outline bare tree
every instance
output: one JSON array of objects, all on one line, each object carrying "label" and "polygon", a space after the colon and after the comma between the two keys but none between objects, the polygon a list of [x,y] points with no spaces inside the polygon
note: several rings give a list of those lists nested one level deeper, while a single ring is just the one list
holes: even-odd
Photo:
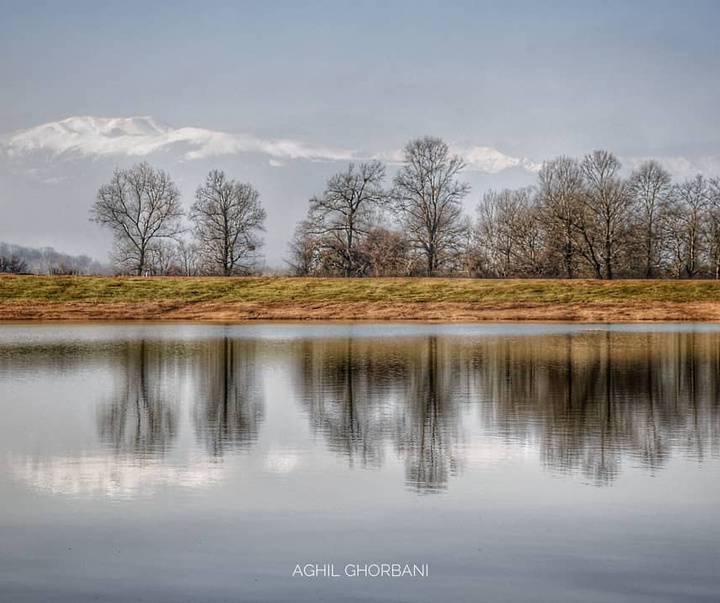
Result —
[{"label": "bare tree", "polygon": [[363,240],[360,251],[367,263],[366,274],[376,277],[399,276],[406,276],[413,273],[413,257],[410,253],[408,242],[401,232],[391,230],[381,227],[376,227],[370,231]]},{"label": "bare tree", "polygon": [[292,275],[297,276],[310,276],[316,272],[317,266],[318,247],[319,243],[316,236],[311,233],[312,225],[306,220],[297,224],[295,230],[292,241],[288,245],[290,257],[287,261]]},{"label": "bare tree", "polygon": [[19,274],[27,271],[27,263],[17,255],[14,254],[8,257],[4,256],[0,256],[0,273],[6,273]]},{"label": "bare tree", "polygon": [[322,196],[312,198],[310,202],[309,217],[314,232],[317,236],[330,238],[333,242],[330,246],[337,250],[339,256],[337,261],[343,276],[357,276],[362,274],[362,263],[359,253],[361,238],[370,230],[374,209],[387,197],[382,187],[385,176],[385,167],[379,160],[358,164],[349,164],[348,169],[335,175],[327,182],[327,186]]},{"label": "bare tree", "polygon": [[544,235],[539,223],[538,214],[530,187],[516,190],[505,189],[499,192],[491,190],[485,193],[477,209],[478,217],[476,232],[478,243],[485,261],[488,275],[500,277],[536,276],[540,269],[540,259],[543,253]]},{"label": "bare tree", "polygon": [[193,243],[189,243],[184,239],[180,239],[177,244],[176,254],[180,276],[194,276],[198,274],[197,257],[197,246]]},{"label": "bare tree", "polygon": [[659,217],[665,206],[671,187],[671,175],[655,161],[648,161],[639,166],[632,174],[629,181],[629,191],[635,203],[642,235],[641,249],[643,254],[644,275],[647,279],[656,276],[660,261],[658,245],[659,229]]},{"label": "bare tree", "polygon": [[153,245],[149,251],[149,258],[150,274],[154,276],[162,276],[175,275],[178,271],[178,263],[179,259],[178,252],[178,245],[175,241],[169,240],[162,240]]},{"label": "bare tree", "polygon": [[611,280],[614,276],[619,258],[629,240],[626,230],[629,223],[629,213],[631,198],[626,185],[617,175],[622,166],[616,157],[608,151],[599,150],[585,156],[581,164],[581,168],[584,176],[586,192],[584,196],[585,206],[589,211],[585,214],[586,219],[581,224],[581,230],[586,247],[587,257],[598,275]]},{"label": "bare tree", "polygon": [[117,168],[111,181],[98,190],[97,198],[90,211],[90,220],[110,229],[114,237],[114,260],[120,269],[139,275],[150,274],[153,249],[160,241],[176,237],[182,230],[180,219],[183,213],[180,203],[180,193],[168,174],[143,162],[125,170]]},{"label": "bare tree", "polygon": [[425,272],[429,275],[436,274],[462,237],[465,227],[462,202],[471,189],[467,183],[458,181],[457,177],[464,167],[464,162],[460,156],[450,154],[448,145],[440,139],[427,136],[410,142],[404,148],[404,165],[394,179],[393,197],[409,241],[425,258]]},{"label": "bare tree", "polygon": [[561,266],[558,271],[568,279],[576,276],[579,251],[577,236],[578,225],[581,220],[585,192],[582,173],[578,162],[572,158],[562,156],[544,163],[539,174],[538,204],[540,208],[540,217],[548,234],[551,255],[559,255]]},{"label": "bare tree", "polygon": [[694,178],[673,186],[669,201],[669,209],[663,221],[663,237],[665,249],[669,257],[676,279],[684,276],[691,278],[698,276],[702,268],[702,258],[704,240],[706,236],[706,226],[705,221],[707,216],[708,196],[707,182],[700,174]]},{"label": "bare tree", "polygon": [[197,242],[200,261],[205,272],[227,276],[252,273],[256,266],[259,254],[259,250],[263,243],[260,232],[264,232],[264,222],[266,214],[259,201],[259,194],[252,185],[228,180],[222,171],[213,170],[209,173],[205,185],[198,188],[196,192],[196,200],[191,209],[190,217],[194,225],[194,234]]},{"label": "bare tree", "polygon": [[709,217],[707,230],[709,251],[709,258],[713,276],[716,279],[720,279],[720,178],[714,178],[708,181],[707,186],[708,218]]}]

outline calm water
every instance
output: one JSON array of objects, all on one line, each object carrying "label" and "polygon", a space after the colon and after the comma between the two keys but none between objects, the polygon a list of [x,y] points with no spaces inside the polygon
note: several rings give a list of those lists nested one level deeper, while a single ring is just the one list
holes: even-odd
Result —
[{"label": "calm water", "polygon": [[[273,325],[241,326],[0,326],[0,602],[146,601],[150,602],[291,601],[683,602],[718,601],[720,594],[720,328],[711,326],[419,325]],[[430,576],[346,576],[375,564],[426,565]],[[339,576],[307,576],[316,565]]]}]

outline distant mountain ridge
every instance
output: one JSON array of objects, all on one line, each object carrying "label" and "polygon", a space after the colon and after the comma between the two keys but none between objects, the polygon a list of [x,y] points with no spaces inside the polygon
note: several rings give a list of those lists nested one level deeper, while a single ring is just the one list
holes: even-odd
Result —
[{"label": "distant mountain ridge", "polygon": [[356,155],[353,151],[309,144],[289,139],[263,139],[247,134],[233,134],[194,127],[174,128],[151,117],[105,118],[82,116],[49,123],[0,137],[0,148],[11,158],[43,151],[58,155],[71,154],[86,156],[102,156],[123,155],[140,157],[171,150],[177,151],[183,160],[203,159],[216,156],[246,153],[261,153],[277,159],[305,159],[313,161],[327,161],[350,160]]},{"label": "distant mountain ridge", "polygon": [[[107,118],[80,116],[44,124],[28,129],[0,136],[0,149],[9,159],[20,159],[25,156],[45,152],[53,155],[102,156],[122,155],[140,157],[167,151],[176,151],[182,160],[189,161],[219,156],[248,153],[266,154],[273,161],[301,159],[313,161],[361,161],[374,157],[395,164],[401,163],[403,158],[402,150],[365,154],[354,150],[312,144],[290,139],[264,139],[248,134],[235,134],[194,127],[175,128],[150,117]],[[469,170],[493,174],[509,169],[519,167],[532,172],[537,171],[541,164],[507,155],[496,149],[472,144],[452,144],[450,150],[463,156]]]},{"label": "distant mountain ridge", "polygon": [[[338,162],[361,161],[376,157],[395,166],[403,162],[403,150],[399,149],[365,153],[355,150],[305,142],[287,138],[264,139],[248,133],[231,133],[190,126],[176,128],[151,116],[131,117],[108,117],[76,116],[0,136],[0,155],[11,161],[20,161],[35,154],[65,157],[102,157],[123,156],[139,158],[159,153],[171,153],[181,161],[194,161],[216,157],[249,154],[266,155],[271,166],[280,168],[285,160],[306,160],[316,162]],[[467,170],[487,174],[497,174],[507,170],[520,169],[532,173],[540,170],[542,162],[508,155],[497,149],[472,143],[450,143],[451,150],[464,158]],[[655,159],[677,178],[688,178],[700,173],[709,176],[720,175],[720,158],[711,156],[693,157],[643,157],[620,157],[626,168],[633,169],[647,159]]]}]

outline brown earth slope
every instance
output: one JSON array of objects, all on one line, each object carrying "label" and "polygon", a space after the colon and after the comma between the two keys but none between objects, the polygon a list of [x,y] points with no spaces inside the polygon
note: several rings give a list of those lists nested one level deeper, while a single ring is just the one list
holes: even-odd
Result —
[{"label": "brown earth slope", "polygon": [[261,279],[58,277],[2,276],[0,280],[0,321],[49,321],[158,320],[231,322],[255,320],[474,321],[569,321],[592,322],[692,321],[720,321],[720,283],[712,281],[586,281],[441,279],[313,279],[273,278]]}]

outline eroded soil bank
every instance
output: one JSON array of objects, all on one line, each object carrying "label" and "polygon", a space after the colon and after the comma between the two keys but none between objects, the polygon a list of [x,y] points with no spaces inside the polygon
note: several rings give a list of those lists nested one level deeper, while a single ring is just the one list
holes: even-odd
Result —
[{"label": "eroded soil bank", "polygon": [[102,302],[69,301],[59,302],[16,301],[0,301],[0,321],[106,321],[129,320],[234,322],[262,320],[317,321],[325,320],[344,321],[437,321],[460,322],[504,321],[642,322],[659,321],[690,321],[705,322],[720,321],[720,302],[620,302],[598,301],[579,303],[539,302],[385,302],[381,301],[331,302]]}]

